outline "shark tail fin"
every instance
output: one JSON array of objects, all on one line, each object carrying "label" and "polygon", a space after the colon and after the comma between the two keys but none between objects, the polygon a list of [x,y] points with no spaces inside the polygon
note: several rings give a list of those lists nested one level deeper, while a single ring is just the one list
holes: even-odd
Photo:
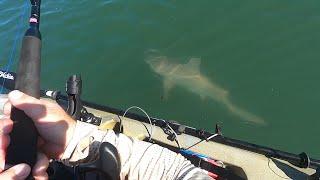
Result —
[{"label": "shark tail fin", "polygon": [[248,122],[256,124],[265,126],[267,124],[265,120],[260,117],[257,116],[237,106],[236,106],[230,102],[229,101],[226,105],[230,111],[231,112],[235,115],[239,117]]}]

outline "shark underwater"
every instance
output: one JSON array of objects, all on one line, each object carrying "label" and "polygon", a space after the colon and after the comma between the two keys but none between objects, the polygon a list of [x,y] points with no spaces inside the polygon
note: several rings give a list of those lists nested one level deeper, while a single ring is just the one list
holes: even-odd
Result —
[{"label": "shark underwater", "polygon": [[237,116],[246,121],[252,123],[262,125],[266,124],[265,120],[259,117],[236,105],[230,100],[228,91],[223,88],[217,84],[211,81],[206,77],[200,73],[200,68],[201,58],[190,58],[189,62],[185,64],[172,63],[168,57],[160,55],[156,53],[151,53],[151,55],[149,54],[145,60],[149,65],[152,70],[163,78],[164,84],[164,95],[166,99],[170,90],[176,85],[181,87],[193,93],[198,95],[202,98],[208,98],[213,100],[225,106],[233,115]]}]

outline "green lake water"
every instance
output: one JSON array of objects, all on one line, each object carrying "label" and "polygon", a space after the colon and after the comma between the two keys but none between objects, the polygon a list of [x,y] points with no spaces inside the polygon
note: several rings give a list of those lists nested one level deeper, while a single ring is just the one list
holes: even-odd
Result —
[{"label": "green lake water", "polygon": [[[43,40],[41,85],[43,89],[64,90],[65,79],[72,74],[81,74],[83,81],[83,99],[123,109],[135,105],[144,109],[152,116],[176,121],[213,132],[216,123],[220,123],[226,136],[295,153],[306,152],[316,158],[320,158],[320,144],[318,139],[320,124],[320,52],[320,14],[319,9],[320,1],[276,0],[262,1],[246,0],[242,1],[230,0],[221,1],[209,0],[192,1],[186,0],[119,0],[75,1],[59,0],[51,1],[43,0],[41,26]],[[25,6],[25,1],[0,0],[0,64],[3,69],[7,65],[16,35],[18,33],[17,50],[14,54],[14,61],[11,70],[14,71],[18,60],[22,34],[27,27],[27,21],[29,13],[29,6]],[[169,64],[187,64],[191,58],[201,59],[199,76],[207,81],[190,80],[183,83],[178,80],[167,94],[164,90],[164,78],[147,64],[146,57],[149,51],[155,51]],[[203,86],[203,82],[228,93],[228,101],[238,108],[264,120],[266,125],[260,125],[248,122],[227,107],[225,101],[219,101],[219,94]],[[185,76],[192,75],[192,71],[186,71]],[[21,14],[26,10],[21,21]]]}]

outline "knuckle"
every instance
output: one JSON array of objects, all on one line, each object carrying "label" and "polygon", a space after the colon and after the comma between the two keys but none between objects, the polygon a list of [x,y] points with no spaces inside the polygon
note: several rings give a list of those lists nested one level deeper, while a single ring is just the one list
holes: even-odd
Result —
[{"label": "knuckle", "polygon": [[5,115],[9,115],[11,111],[11,104],[8,100],[4,105],[3,108],[3,112]]}]

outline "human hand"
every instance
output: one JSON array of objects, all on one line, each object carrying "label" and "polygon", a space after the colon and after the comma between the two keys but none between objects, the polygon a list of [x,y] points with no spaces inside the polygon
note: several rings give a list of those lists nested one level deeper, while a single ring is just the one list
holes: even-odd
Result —
[{"label": "human hand", "polygon": [[34,122],[37,129],[40,135],[38,145],[39,145],[39,149],[43,152],[50,158],[60,159],[62,156],[65,149],[72,137],[76,122],[56,103],[44,100],[40,100],[33,97],[27,95],[17,90],[14,90],[8,94],[8,101],[4,108],[4,115],[10,115],[11,107],[12,105],[19,109],[24,111]]},{"label": "human hand", "polygon": [[[6,149],[10,142],[10,139],[9,134],[12,130],[13,124],[12,119],[11,121],[7,115],[0,120],[0,179],[11,180],[18,180],[27,178],[31,171],[31,169],[29,165],[25,164],[19,164],[12,167],[4,171],[5,165]],[[47,169],[49,165],[49,161],[47,157],[43,154],[42,153],[38,153],[37,157],[37,161],[32,171],[32,176],[37,180],[41,180],[48,179],[48,174],[47,176],[46,169]]]}]

